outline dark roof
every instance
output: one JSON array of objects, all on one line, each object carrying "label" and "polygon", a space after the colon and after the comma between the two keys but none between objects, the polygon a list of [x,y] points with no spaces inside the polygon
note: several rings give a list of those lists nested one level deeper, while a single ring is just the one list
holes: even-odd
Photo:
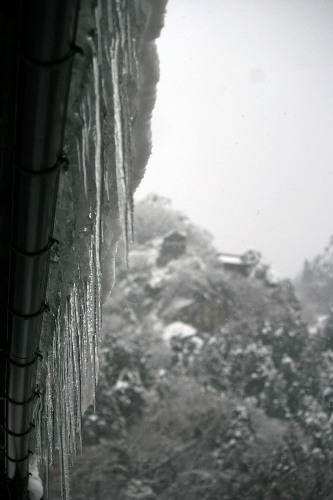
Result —
[{"label": "dark roof", "polygon": [[185,241],[186,239],[186,234],[178,231],[173,231],[164,236],[163,242],[172,240],[175,241]]}]

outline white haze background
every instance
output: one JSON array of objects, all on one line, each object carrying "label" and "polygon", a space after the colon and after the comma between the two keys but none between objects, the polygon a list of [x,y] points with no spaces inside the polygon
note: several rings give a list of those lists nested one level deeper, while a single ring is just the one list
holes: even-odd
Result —
[{"label": "white haze background", "polygon": [[153,118],[153,151],[144,178],[136,195],[137,200],[152,192],[172,198],[174,207],[183,210],[193,222],[209,230],[215,236],[215,245],[220,251],[242,253],[249,248],[259,249],[280,275],[293,277],[300,269],[305,258],[311,258],[323,249],[333,231],[333,94],[332,90],[333,74],[333,2],[329,0],[169,0],[164,28],[158,43],[161,75]]}]

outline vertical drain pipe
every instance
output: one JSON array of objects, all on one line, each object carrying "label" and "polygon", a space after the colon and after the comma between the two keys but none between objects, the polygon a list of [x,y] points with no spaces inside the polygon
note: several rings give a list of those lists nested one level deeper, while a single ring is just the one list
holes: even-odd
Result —
[{"label": "vertical drain pipe", "polygon": [[29,436],[32,426],[32,400],[39,395],[35,388],[36,362],[40,355],[38,349],[43,314],[47,311],[45,297],[51,247],[60,167],[67,161],[61,156],[73,54],[77,51],[74,45],[76,33],[79,4],[78,0],[21,0],[21,29],[19,70],[17,96],[16,129],[13,194],[11,257],[8,317],[6,385],[5,403],[6,407],[5,434],[6,475],[10,500],[26,500],[28,480]]}]

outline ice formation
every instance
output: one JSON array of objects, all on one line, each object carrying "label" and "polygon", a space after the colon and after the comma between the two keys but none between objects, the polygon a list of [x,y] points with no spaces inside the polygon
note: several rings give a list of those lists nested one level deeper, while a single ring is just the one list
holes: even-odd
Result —
[{"label": "ice formation", "polygon": [[101,328],[101,306],[103,299],[111,290],[114,279],[114,259],[119,238],[122,233],[126,249],[132,234],[133,192],[141,180],[150,151],[150,119],[155,100],[158,69],[155,40],[162,28],[166,0],[98,0],[95,5],[85,0],[81,6],[77,43],[82,47],[84,54],[74,65],[66,131],[65,151],[70,161],[70,168],[61,172],[56,213],[54,237],[58,242],[52,249],[47,295],[50,312],[44,319],[40,349],[43,355],[38,371],[37,380],[42,397],[37,400],[34,410],[34,420],[36,429],[34,446],[43,466],[46,484],[49,470],[53,463],[54,450],[59,450],[63,498],[68,499],[70,495],[70,470],[77,451],[81,449],[81,416],[88,406],[94,402],[98,373],[98,350]]},{"label": "ice formation", "polygon": [[38,466],[38,457],[34,456],[30,463],[30,473],[28,487],[29,496],[29,500],[42,500],[43,496],[43,486],[39,475]]}]

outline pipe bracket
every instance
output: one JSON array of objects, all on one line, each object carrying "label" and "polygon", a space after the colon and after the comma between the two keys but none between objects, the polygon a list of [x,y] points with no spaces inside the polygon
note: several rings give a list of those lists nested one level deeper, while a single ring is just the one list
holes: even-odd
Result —
[{"label": "pipe bracket", "polygon": [[10,403],[17,406],[23,406],[31,403],[35,398],[36,397],[40,397],[40,393],[38,390],[34,390],[31,395],[30,398],[24,401],[17,401],[11,398],[7,395],[5,395],[6,400]]},{"label": "pipe bracket", "polygon": [[45,312],[49,312],[50,310],[49,304],[43,303],[41,307],[37,312],[29,314],[23,314],[17,311],[16,311],[9,307],[8,308],[9,313],[13,315],[21,318],[27,320],[33,319],[41,315]]},{"label": "pipe bracket", "polygon": [[5,424],[2,425],[3,428],[5,432],[6,432],[13,437],[22,437],[30,433],[35,426],[33,423],[30,423],[29,428],[22,432],[18,433],[16,433],[7,428]]},{"label": "pipe bracket", "polygon": [[[17,361],[12,358],[8,352],[7,358],[9,363],[14,366],[21,368],[25,368],[30,366],[36,363],[39,359],[41,360],[43,359],[43,355],[41,354],[39,350],[38,349],[35,353],[34,358],[31,360],[25,363]],[[23,361],[30,358],[18,358]]]},{"label": "pipe bracket", "polygon": [[73,44],[70,48],[66,55],[62,58],[51,61],[41,61],[33,58],[22,53],[20,55],[21,60],[28,65],[38,69],[45,70],[52,70],[62,66],[73,59],[76,54],[83,56],[84,52],[82,48],[78,46]]},{"label": "pipe bracket", "polygon": [[57,171],[61,166],[65,166],[67,169],[69,165],[69,161],[67,157],[63,155],[59,154],[55,163],[51,167],[41,170],[32,170],[22,166],[15,162],[15,168],[21,173],[28,176],[38,178],[45,176],[50,175]]},{"label": "pipe bracket", "polygon": [[46,253],[51,249],[54,244],[59,244],[59,241],[53,238],[50,238],[48,243],[45,247],[40,250],[33,252],[26,252],[19,249],[14,245],[12,243],[11,247],[12,251],[17,254],[24,257],[30,257],[32,258],[40,256]]},{"label": "pipe bracket", "polygon": [[33,453],[32,451],[28,450],[28,452],[26,456],[22,458],[16,459],[15,459],[11,457],[6,453],[5,454],[6,459],[14,463],[19,463],[29,459],[29,455],[32,455]]}]

